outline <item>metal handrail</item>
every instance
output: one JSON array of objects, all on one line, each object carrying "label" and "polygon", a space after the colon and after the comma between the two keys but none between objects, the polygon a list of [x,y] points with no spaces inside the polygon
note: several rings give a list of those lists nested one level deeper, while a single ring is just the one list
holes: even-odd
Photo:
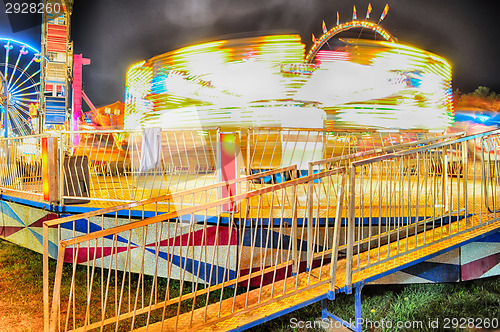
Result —
[{"label": "metal handrail", "polygon": [[248,130],[256,130],[254,129],[263,130],[268,130],[291,131],[315,131],[322,132],[361,133],[436,133],[445,132],[445,130],[438,130],[416,129],[373,129],[341,128],[330,129],[320,128],[307,128],[285,127],[249,127]]},{"label": "metal handrail", "polygon": [[465,130],[460,132],[454,133],[442,136],[439,136],[422,140],[412,142],[408,142],[390,146],[381,148],[358,152],[346,155],[338,156],[339,157],[328,158],[316,161],[311,161],[309,166],[314,166],[323,164],[327,163],[331,163],[348,159],[356,158],[357,157],[361,157],[372,154],[377,153],[392,151],[396,149],[410,147],[419,144],[423,144],[441,139],[445,139],[457,136],[465,135],[466,134]]},{"label": "metal handrail", "polygon": [[[418,171],[414,173],[414,170],[409,168],[404,169],[407,165],[405,159],[401,163],[394,163],[395,166],[391,168],[394,172],[398,172],[398,180],[390,179],[391,183],[398,186],[408,184],[408,188],[410,188],[410,176],[412,185],[416,184],[416,194],[415,191],[409,190],[408,195],[411,195],[412,198],[411,201],[409,196],[407,197],[407,201],[405,201],[404,197],[402,201],[399,197],[399,202],[394,201],[391,203],[386,201],[380,200],[380,204],[393,204],[395,210],[402,207],[404,210],[408,206],[408,211],[410,208],[410,204],[416,204],[417,212],[404,212],[397,214],[390,214],[391,212],[383,216],[386,218],[401,218],[398,225],[393,228],[389,228],[389,231],[372,234],[370,230],[369,236],[363,235],[359,236],[359,229],[356,229],[358,237],[356,242],[355,229],[353,226],[356,226],[357,221],[354,220],[358,217],[363,217],[363,213],[367,213],[367,210],[361,211],[364,208],[362,199],[359,205],[356,205],[355,200],[360,197],[356,197],[357,190],[362,190],[363,193],[359,195],[365,195],[366,191],[373,195],[377,194],[376,190],[373,191],[367,190],[368,186],[363,187],[363,177],[368,178],[368,174],[373,174],[364,169],[362,172],[357,172],[362,175],[356,179],[356,168],[381,161],[395,159],[414,154],[416,159],[417,171],[419,168],[419,163],[423,164],[422,159],[427,163],[430,159],[426,157],[432,156],[431,152],[426,154],[425,151],[436,149],[440,153],[446,154],[449,150],[462,151],[462,157],[465,162],[464,167],[467,170],[467,145],[462,143],[491,135],[500,134],[500,130],[493,130],[488,132],[467,136],[444,142],[432,143],[425,146],[419,146],[409,150],[394,152],[386,155],[369,158],[364,160],[352,162],[349,169],[350,172],[349,186],[345,188],[349,193],[351,198],[348,206],[348,214],[347,216],[349,220],[348,233],[349,243],[346,244],[339,243],[339,232],[341,228],[343,190],[344,192],[345,178],[348,169],[346,167],[335,168],[311,175],[311,172],[306,176],[277,184],[269,185],[268,187],[261,188],[196,206],[182,208],[165,214],[158,215],[146,219],[130,221],[129,223],[104,229],[92,233],[85,234],[74,238],[65,239],[59,242],[59,259],[60,265],[58,261],[57,272],[60,279],[62,272],[65,250],[68,250],[67,247],[75,246],[72,249],[78,251],[78,248],[83,247],[81,244],[87,242],[90,243],[90,246],[98,246],[98,239],[106,237],[109,239],[111,235],[117,235],[122,232],[131,231],[132,229],[139,229],[142,227],[147,230],[146,226],[156,224],[157,223],[161,225],[164,221],[172,221],[173,219],[177,219],[177,222],[180,222],[182,219],[188,221],[182,218],[184,216],[194,215],[196,213],[196,216],[201,215],[200,211],[208,211],[208,209],[212,209],[226,204],[241,202],[256,197],[262,199],[266,194],[270,197],[272,193],[271,202],[273,198],[281,190],[287,195],[292,191],[287,188],[293,188],[293,199],[291,205],[283,204],[279,207],[288,209],[287,212],[292,211],[292,220],[295,220],[296,223],[298,218],[308,218],[309,219],[308,225],[312,226],[314,217],[307,216],[307,213],[305,212],[307,208],[309,206],[310,209],[314,205],[314,209],[318,209],[316,220],[324,217],[319,215],[320,208],[325,208],[320,206],[322,204],[326,206],[327,211],[332,211],[335,206],[329,202],[326,205],[319,201],[320,195],[315,196],[315,200],[317,196],[318,204],[315,204],[314,199],[309,199],[310,196],[314,192],[313,190],[318,191],[323,187],[326,187],[325,182],[319,184],[319,181],[315,181],[335,174],[342,174],[342,184],[333,190],[337,190],[338,187],[336,212],[335,214],[334,239],[331,248],[323,247],[320,252],[308,251],[306,263],[310,265],[314,258],[331,256],[332,262],[330,266],[329,280],[321,280],[318,282],[315,280],[313,285],[308,285],[309,288],[328,282],[330,283],[330,291],[335,291],[335,276],[337,273],[344,273],[344,272],[337,271],[335,262],[338,259],[339,251],[347,250],[346,271],[346,288],[352,286],[352,275],[368,267],[370,267],[398,256],[418,250],[432,243],[436,243],[442,238],[437,238],[435,242],[433,238],[432,242],[424,242],[422,247],[420,244],[413,247],[408,248],[408,243],[406,250],[402,249],[401,253],[398,251],[397,255],[387,253],[387,258],[385,256],[375,259],[375,255],[373,259],[374,262],[370,263],[370,257],[368,253],[368,265],[362,265],[367,262],[359,263],[359,258],[356,266],[353,266],[353,255],[361,255],[361,253],[366,253],[366,246],[368,250],[376,248],[376,244],[370,244],[376,240],[376,236],[389,237],[390,244],[393,244],[393,236],[397,236],[399,242],[399,233],[403,241],[414,237],[416,239],[417,235],[420,236],[428,227],[429,222],[437,223],[436,219],[448,216],[450,219],[449,223],[451,226],[451,217],[457,215],[457,219],[463,215],[467,216],[467,205],[463,206],[465,200],[465,204],[467,204],[468,198],[473,199],[466,196],[457,199],[456,203],[449,206],[456,206],[458,207],[445,211],[448,211],[445,215],[442,212],[438,212],[438,216],[430,214],[419,214],[419,204],[421,204],[422,200],[428,199],[426,194],[424,198],[421,191],[419,196],[419,184],[424,183],[427,185],[427,170],[425,170],[425,180],[422,174],[424,171],[419,175]],[[273,270],[276,271],[276,267],[288,266],[290,262],[288,255],[286,259],[277,262],[275,266],[265,267],[257,271],[253,271],[251,268],[248,275],[240,276],[226,281],[223,279],[222,283],[217,283],[215,286],[210,286],[185,295],[182,292],[179,298],[165,299],[165,302],[157,303],[152,306],[139,308],[138,311],[122,313],[118,310],[118,315],[112,318],[106,318],[105,324],[116,321],[117,323],[120,320],[134,317],[140,313],[147,313],[153,309],[163,308],[165,306],[194,298],[200,294],[207,294],[211,292],[211,290],[222,289],[227,286],[234,286],[234,290],[237,286],[239,287],[239,282],[248,281],[250,288],[250,279],[260,276],[263,278],[264,274]],[[461,132],[420,141],[391,146],[384,149],[375,149],[365,153],[359,153],[317,161],[314,161],[309,164],[319,165],[326,162],[338,161],[349,158],[362,157],[370,153],[388,152],[396,148],[405,148],[424,143],[423,144],[434,142],[435,140],[453,138],[465,134]],[[179,193],[165,195],[154,199],[147,199],[134,203],[123,204],[116,207],[95,211],[90,213],[78,215],[78,216],[66,217],[70,219],[61,219],[62,222],[90,217],[97,215],[104,215],[108,210],[114,212],[120,207],[125,207],[130,209],[142,205],[142,206],[181,195],[191,191],[179,192]],[[441,173],[434,168],[434,171],[430,171],[430,173],[439,174],[438,190],[433,192],[431,197],[434,200],[429,204],[443,204],[448,194],[448,191],[445,192],[442,189],[448,189],[448,185],[446,171],[443,170]],[[296,166],[289,166],[277,170],[276,169],[240,178],[225,183],[212,184],[201,188],[192,189],[191,192],[200,189],[217,188],[218,187],[239,181],[247,181],[251,179],[280,172],[296,169]],[[299,185],[301,184],[309,184],[309,188],[307,194],[309,205],[306,205],[306,209],[300,211],[299,217],[297,217],[297,208],[298,208],[297,200]],[[415,227],[415,233],[408,234],[409,217],[406,222],[402,219],[408,216],[415,217],[415,224],[413,224],[413,218],[410,227]],[[459,175],[453,184],[452,182],[450,186],[454,191],[457,187],[462,190],[462,180]],[[48,225],[55,225],[61,222],[49,221],[44,223],[44,239],[48,235]],[[473,227],[466,227],[466,229],[462,229],[461,225],[458,229],[458,234],[480,227],[485,224],[480,223]],[[240,211],[240,218],[254,218],[253,214],[243,209]],[[55,303],[57,297],[57,300],[61,300],[58,298],[59,294],[54,293],[53,309],[52,314],[56,317],[57,304]],[[79,329],[102,326],[103,323],[98,320]],[[377,172],[380,168],[374,171],[375,176],[372,179],[389,182],[389,180],[381,177]],[[298,256],[297,251],[294,251],[291,256],[295,258],[299,257],[298,261],[300,264],[301,251],[304,252],[300,248]],[[195,218],[190,218],[189,225],[191,228],[193,225],[199,226],[201,223],[197,223]],[[297,279],[304,276],[303,280],[308,278],[304,274],[299,277],[297,271],[293,271],[292,274],[294,277],[297,276]],[[48,299],[48,291],[45,293],[46,282],[44,278],[44,299]],[[236,213],[229,213],[228,215],[230,220],[236,218]],[[276,218],[271,206],[269,218]],[[240,227],[241,225],[229,222],[229,227]],[[329,190],[327,196],[332,197],[332,203],[334,195]],[[333,182],[334,184],[339,184],[338,178],[336,176]],[[300,239],[306,243],[304,234],[308,235],[309,233],[302,234],[302,238]],[[455,236],[455,231],[449,235],[444,234],[445,236]],[[447,146],[453,147],[455,145],[458,148],[446,149]],[[386,198],[391,196],[387,190],[384,194],[387,195]],[[444,161],[443,169],[446,169],[446,159]],[[290,235],[290,243],[294,243],[292,236]],[[419,219],[421,217],[431,216],[427,219]],[[308,270],[309,277],[311,276],[312,269]],[[363,208],[359,211],[354,210],[361,206]],[[408,166],[413,159],[408,158]],[[481,196],[479,200],[482,204],[483,196]],[[396,192],[400,187],[396,188],[392,193]],[[364,246],[360,252],[360,244]],[[245,310],[248,310],[252,307],[245,307]],[[57,323],[53,318],[51,323]],[[443,220],[441,220],[441,227],[443,227]],[[256,215],[259,216],[260,212],[258,210]],[[406,227],[406,235],[403,234]],[[318,242],[315,245],[322,245]],[[382,243],[389,247],[389,244]],[[383,168],[380,172],[385,172]],[[377,192],[382,195],[382,191]],[[246,227],[244,222],[242,227]],[[292,229],[292,234],[296,236]],[[387,164],[392,165],[391,161]],[[415,203],[414,199],[418,197]],[[486,209],[481,210],[484,213]],[[160,239],[161,239],[161,230],[160,230]],[[380,248],[380,239],[378,244]],[[270,298],[275,301],[276,298]],[[440,229],[436,226],[437,231]],[[314,183],[318,183],[318,185],[314,185]],[[459,191],[459,195],[461,195],[461,191]],[[257,216],[255,220],[259,220]],[[281,226],[280,226],[280,234],[281,234]],[[182,266],[180,266],[180,270],[182,270]],[[468,184],[464,183],[465,187]],[[261,205],[258,206],[261,208],[263,207]],[[467,179],[466,175],[464,181]],[[475,203],[477,199],[473,200]],[[264,237],[261,235],[260,239]],[[256,252],[252,251],[254,255]],[[74,261],[76,267],[76,260]],[[320,266],[327,266],[325,264]],[[371,196],[371,199],[375,196]],[[379,206],[375,204],[373,206]],[[316,225],[320,223],[316,222]],[[330,237],[328,241],[331,241]],[[130,247],[127,250],[130,251]],[[283,248],[278,250],[284,250]],[[260,287],[262,289],[262,283]],[[158,245],[158,242],[155,242]],[[361,185],[357,187],[361,183]]]},{"label": "metal handrail", "polygon": [[[166,213],[120,226],[115,227],[86,234],[79,237],[60,241],[60,244],[65,247],[98,238],[113,234],[113,233],[125,231],[139,227],[145,226],[174,218],[180,215],[192,214],[204,210],[231,203],[237,202],[282,189],[312,181],[336,174],[340,174],[346,171],[345,167],[341,167],[335,169],[320,173],[310,175],[285,182],[276,184],[249,192],[227,197],[211,202],[196,206],[188,207],[184,209]],[[43,224],[51,225],[49,220]],[[83,215],[78,215],[79,219],[81,219]]]},{"label": "metal handrail", "polygon": [[49,134],[51,133],[44,133],[42,134],[38,134],[21,136],[9,137],[0,137],[0,141],[5,140],[17,140],[29,138],[44,137],[52,136]]},{"label": "metal handrail", "polygon": [[261,177],[275,174],[289,171],[296,170],[297,166],[295,165],[290,166],[246,176],[231,180],[208,185],[200,187],[168,194],[156,197],[119,205],[75,215],[47,221],[43,223],[49,227],[76,220],[101,215],[108,214],[122,210],[130,210],[134,208],[180,197],[220,187],[260,178]]},{"label": "metal handrail", "polygon": [[[102,130],[80,130],[76,131],[66,130],[58,131],[58,133],[67,134],[96,134],[119,133],[140,133],[144,130],[140,129],[106,129]],[[173,131],[189,131],[193,130],[195,131],[216,130],[221,127],[211,127],[195,128],[191,128],[187,127],[182,129],[176,128],[162,128],[162,132]]]},{"label": "metal handrail", "polygon": [[[346,283],[347,287],[351,287],[353,271],[354,247],[358,242],[358,255],[357,269],[360,270],[359,255],[359,243],[372,241],[371,236],[373,235],[368,235],[368,241],[360,230],[361,224],[356,226],[355,221],[357,208],[356,197],[357,190],[359,190],[360,200],[364,197],[374,197],[375,194],[382,195],[376,187],[380,186],[380,190],[382,190],[382,182],[393,183],[398,184],[388,184],[389,188],[394,185],[394,192],[407,185],[409,189],[411,184],[416,187],[416,194],[413,196],[416,200],[417,218],[419,215],[419,175],[418,170],[419,160],[419,154],[422,156],[433,151],[441,151],[444,155],[447,151],[446,147],[456,146],[458,151],[462,153],[461,158],[465,164],[460,165],[456,174],[457,179],[454,185],[452,180],[447,180],[448,164],[445,162],[443,169],[444,176],[433,190],[438,192],[432,194],[433,200],[438,199],[437,201],[441,210],[438,214],[442,218],[456,216],[458,219],[461,212],[464,216],[469,216],[468,203],[467,178],[468,167],[467,146],[463,143],[490,136],[500,134],[500,129],[495,129],[490,131],[461,137],[448,141],[440,142],[408,150],[373,157],[357,161],[351,163],[349,179],[349,196],[348,219],[349,219],[347,240]],[[371,165],[385,161],[397,159],[402,159],[412,155],[416,156],[417,173],[411,177],[410,175],[411,171],[405,170],[406,164],[400,163],[391,166],[391,170],[387,170],[388,174],[392,174],[391,178],[373,175]],[[410,196],[406,197],[403,206],[400,193],[391,204],[394,204],[394,214],[387,215],[386,218],[395,218],[401,221],[401,218],[410,216],[398,210],[405,209],[410,210]],[[500,211],[491,210],[488,205],[486,190],[481,189],[474,203],[479,199],[479,204],[481,207],[479,213],[482,216],[486,210],[492,215]],[[454,236],[468,230],[481,226],[481,222],[477,225],[467,226],[467,224],[460,229],[460,225],[454,232],[445,236]],[[387,254],[386,258],[378,258],[374,264],[370,262],[368,253],[368,266],[379,264],[383,260],[390,259],[399,255],[399,244],[396,256]],[[371,200],[365,209],[379,208],[382,203],[381,198],[377,198],[374,205]],[[361,173],[360,180],[356,180],[357,167],[371,167]],[[422,245],[415,244],[415,248],[408,250],[408,242],[406,242],[406,253],[422,248]],[[408,232],[409,218],[405,226],[399,226],[407,229],[407,237],[402,237],[401,241],[409,241]],[[483,173],[479,180],[483,185],[487,181],[487,177],[482,166]],[[424,225],[423,230],[425,236],[426,229],[425,225],[428,221],[422,222],[416,219],[414,227],[419,224]],[[363,180],[370,184],[370,188],[363,189]],[[451,194],[454,187],[457,191],[457,197],[453,198]],[[359,218],[362,216],[363,203],[359,202],[360,207]],[[433,240],[429,242],[424,242],[423,247],[436,242],[433,237]],[[371,185],[373,180],[380,184],[375,185],[373,191]],[[481,210],[483,202],[486,204],[488,209]],[[358,235],[356,241],[355,231],[355,227],[358,227]],[[471,189],[476,197],[474,184]],[[380,254],[380,235],[379,237],[379,256]],[[425,182],[429,176],[425,174]],[[399,243],[400,239],[398,234],[397,242]],[[463,196],[460,195],[462,190],[464,191]],[[449,212],[444,214],[444,209]],[[486,219],[490,218],[492,216],[487,216]],[[410,164],[411,156],[408,161]],[[417,236],[415,232],[413,237]],[[362,269],[367,268],[364,265]],[[458,174],[460,171],[463,175]],[[459,180],[462,176],[463,180]],[[453,199],[454,204],[451,203]]]},{"label": "metal handrail", "polygon": [[[140,220],[135,221],[75,237],[59,241],[59,249],[54,288],[50,323],[52,328],[56,328],[57,320],[57,310],[60,300],[62,269],[66,249],[70,246],[76,246],[76,251],[80,248],[80,244],[123,232],[139,229],[183,216],[188,216],[201,211],[206,211],[210,209],[230,203],[245,201],[249,202],[253,198],[262,198],[267,194],[274,194],[280,190],[284,193],[289,188],[293,188],[294,198],[288,207],[297,210],[296,187],[302,184],[335,175],[342,175],[342,181],[337,196],[337,200],[342,201],[343,186],[345,182],[345,168],[343,167],[320,173],[314,174],[229,197],[224,198],[211,202]],[[271,267],[260,270],[250,270],[248,274],[243,275],[232,278],[198,290],[193,293],[170,299],[166,298],[164,302],[156,303],[152,306],[139,308],[133,311],[123,313],[119,310],[115,318],[108,318],[98,321],[85,323],[85,328],[92,328],[120,321],[124,319],[147,313],[152,310],[160,309],[165,306],[186,300],[240,283],[253,280],[269,272],[276,274],[276,268],[288,267],[291,263],[293,269],[297,270],[300,263],[300,258],[295,241],[291,241],[293,249],[286,249],[283,243],[282,249],[292,252],[292,259],[287,255]],[[48,323],[49,307],[48,272],[44,278],[44,304],[45,319]],[[325,280],[316,281],[314,277],[311,282],[317,285],[334,282],[331,287],[335,287],[335,279],[330,271]],[[48,256],[47,241],[50,222],[44,222],[44,255]],[[342,208],[341,205],[337,207],[335,216],[337,233],[340,229],[340,217]],[[248,218],[247,212],[243,211],[239,217]],[[196,224],[195,219],[190,218],[190,226]],[[336,263],[337,255],[333,255],[332,261]],[[48,267],[48,262],[44,261],[44,269]],[[273,218],[272,208],[268,218]],[[340,238],[336,233],[334,242]],[[285,169],[295,169],[295,166],[290,166]],[[336,269],[332,266],[330,270],[335,273]],[[295,230],[294,237],[299,236]],[[310,280],[311,276],[310,269],[308,273]],[[312,262],[308,262],[309,266],[312,266]],[[332,194],[332,203],[335,198]],[[101,210],[102,215],[106,210]],[[82,220],[82,215],[77,216]],[[276,294],[281,297],[286,295]],[[259,176],[262,174],[256,174],[253,176]],[[92,273],[95,269],[93,264]],[[265,173],[270,174],[272,170]],[[308,286],[311,281],[307,281]],[[333,184],[338,183],[334,180]],[[325,270],[325,274],[329,271]]]},{"label": "metal handrail", "polygon": [[459,138],[449,141],[441,142],[409,150],[406,150],[384,155],[365,159],[353,162],[352,165],[354,167],[361,166],[372,163],[385,160],[408,155],[410,154],[422,152],[426,150],[431,149],[439,148],[479,138],[500,133],[500,129],[496,129],[491,131],[475,134]]}]

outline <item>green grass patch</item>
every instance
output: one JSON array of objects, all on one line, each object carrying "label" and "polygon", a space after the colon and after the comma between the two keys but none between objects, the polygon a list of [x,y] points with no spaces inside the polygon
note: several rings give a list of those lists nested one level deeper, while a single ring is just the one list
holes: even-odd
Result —
[{"label": "green grass patch", "polygon": [[[392,285],[377,286],[379,285],[365,286],[362,291],[362,316],[365,320],[373,322],[366,331],[435,331],[433,322],[439,321],[438,330],[447,331],[476,331],[477,329],[467,327],[467,321],[464,328],[460,328],[460,321],[456,325],[450,320],[454,318],[473,318],[475,323],[469,326],[484,327],[487,320],[497,319],[496,324],[500,324],[500,276],[476,280],[457,283],[432,284]],[[294,328],[291,320],[307,322],[311,325],[314,321],[321,318],[321,303],[316,303],[302,309],[261,325],[253,330],[258,331],[306,331],[298,327]],[[328,301],[328,311],[348,321],[354,321],[354,295],[338,294],[334,301]],[[395,327],[398,321],[413,326],[399,328]],[[389,328],[387,323],[382,327],[381,322],[390,322],[394,325]],[[320,328],[306,330],[309,331],[324,331]],[[500,325],[495,329],[491,328],[483,330],[500,330]]]},{"label": "green grass patch", "polygon": [[[474,318],[477,322],[500,317],[500,276],[459,283],[380,286],[364,286],[362,293],[362,315],[364,319],[374,322],[423,322],[427,324],[438,319],[440,323],[439,330],[454,331],[474,330],[469,328],[454,328],[450,320],[449,329],[444,328],[445,318]],[[1,315],[5,316],[1,324],[13,323],[13,327],[2,325],[2,328],[21,331],[39,331],[43,324],[42,283],[42,255],[0,239],[0,274],[2,278],[0,282],[3,308],[0,308]],[[291,320],[313,322],[321,317],[321,303],[316,303],[253,328],[252,331],[303,331],[307,329],[291,328]],[[77,266],[75,279],[77,289],[75,322],[82,322],[85,316],[86,306],[86,283],[88,270],[86,266]],[[328,310],[338,316],[346,320],[354,320],[354,295],[338,294],[334,301],[328,301]],[[123,310],[129,310],[129,294],[132,305],[135,300],[138,278],[138,274],[129,274],[125,278]],[[171,298],[180,295],[180,281],[171,280],[169,284],[165,278],[158,280],[158,300],[163,300],[168,286]],[[70,292],[73,270],[71,264],[65,264],[63,271],[62,286],[63,299],[67,297]],[[94,291],[99,294],[102,281],[106,285],[108,272],[97,268],[94,272]],[[397,329],[398,328],[373,328],[368,331],[430,331],[435,329],[427,327]],[[115,278],[120,288],[124,273],[113,271],[110,278],[110,294],[114,294]],[[152,277],[146,276],[144,291],[145,301],[149,301]],[[90,305],[91,313],[101,315],[99,296]],[[220,298],[220,290],[210,293],[208,303],[216,303]],[[192,307],[192,300],[181,303],[180,313],[190,311]],[[184,282],[183,294],[191,293],[194,285],[190,282]],[[55,261],[50,259],[50,283],[54,281]],[[203,307],[207,301],[205,296],[196,299],[195,308]],[[176,315],[178,304],[167,308],[166,316]],[[149,321],[160,321],[162,316],[162,310],[157,310]],[[119,330],[130,330],[130,319],[120,324]],[[230,288],[224,291],[223,298],[233,297],[235,290]],[[138,326],[146,322],[147,316],[142,314],[136,321]],[[114,308],[114,295],[108,299],[108,308]],[[29,317],[29,325],[20,325],[19,321],[28,321],[20,317]],[[108,309],[105,317],[112,317],[115,309]],[[237,294],[245,293],[246,288],[238,288]],[[142,286],[139,295],[139,303],[142,303]],[[322,331],[322,328],[313,328],[306,331]],[[115,328],[113,324],[104,330]],[[198,284],[199,289],[204,288]]]}]

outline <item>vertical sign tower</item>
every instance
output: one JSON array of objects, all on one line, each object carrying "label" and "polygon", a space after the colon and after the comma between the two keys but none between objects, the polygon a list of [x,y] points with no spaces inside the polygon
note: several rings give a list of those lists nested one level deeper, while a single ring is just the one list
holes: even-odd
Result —
[{"label": "vertical sign tower", "polygon": [[42,24],[42,62],[41,68],[42,72],[41,83],[41,108],[40,125],[41,131],[52,125],[61,125],[68,123],[70,102],[69,97],[70,78],[72,69],[73,55],[73,46],[70,40],[70,18],[73,0],[43,0],[45,10],[43,15]]}]

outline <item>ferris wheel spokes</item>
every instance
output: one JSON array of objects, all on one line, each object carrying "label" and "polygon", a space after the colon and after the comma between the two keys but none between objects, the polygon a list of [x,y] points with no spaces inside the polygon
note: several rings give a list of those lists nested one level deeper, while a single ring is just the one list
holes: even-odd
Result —
[{"label": "ferris wheel spokes", "polygon": [[[40,54],[35,54],[27,65],[23,69],[19,74],[16,80],[11,84],[16,85],[19,80],[29,69],[33,62],[38,63],[40,62]],[[29,76],[32,77],[38,74],[40,74],[41,70],[40,69]]]},{"label": "ferris wheel spokes", "polygon": [[[15,73],[20,61],[22,56],[28,53],[25,46],[22,46],[13,69],[13,73]],[[14,75],[11,75],[9,80],[8,84],[9,86],[12,82],[12,78],[13,80]]]},{"label": "ferris wheel spokes", "polygon": [[[4,72],[8,97],[8,103],[7,112],[2,115],[2,126],[7,119],[7,125],[3,130],[3,136],[9,136],[28,135],[33,132],[32,121],[31,116],[37,116],[36,111],[38,109],[40,93],[40,76],[41,72],[39,62],[40,56],[40,52],[28,45],[11,39],[0,38],[0,43],[2,43],[6,51],[0,53],[0,69]],[[36,110],[30,115],[30,109]]]}]

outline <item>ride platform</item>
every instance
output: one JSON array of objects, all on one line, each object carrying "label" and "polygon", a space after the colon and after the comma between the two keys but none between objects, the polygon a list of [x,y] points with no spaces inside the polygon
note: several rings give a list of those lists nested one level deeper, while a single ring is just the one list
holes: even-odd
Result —
[{"label": "ride platform", "polygon": [[[173,318],[138,329],[135,331],[171,331],[175,330],[196,331],[241,331],[255,326],[313,303],[333,297],[330,293],[330,288],[328,276],[331,267],[329,263],[322,267],[314,269],[309,272],[304,272],[277,282],[272,285],[268,285],[220,302]],[[337,264],[335,286],[334,293],[345,292],[351,292],[352,288],[369,282],[431,258],[496,232],[500,229],[500,220],[474,228],[464,233],[451,237],[442,237],[443,234],[448,234],[453,229],[464,229],[480,222],[475,215],[462,220],[436,228],[432,232],[422,233],[408,239],[408,243],[402,242],[380,247],[380,255],[381,261],[375,265],[368,266],[368,252],[360,253],[359,260],[360,264],[358,271],[354,272],[351,285],[346,285],[346,259],[339,259]],[[395,251],[399,249],[400,254],[396,257],[387,259],[389,251]],[[379,249],[372,249],[371,255],[377,257]],[[424,247],[425,242],[430,242],[434,237],[434,242]],[[206,317],[218,317],[207,321]]]}]

